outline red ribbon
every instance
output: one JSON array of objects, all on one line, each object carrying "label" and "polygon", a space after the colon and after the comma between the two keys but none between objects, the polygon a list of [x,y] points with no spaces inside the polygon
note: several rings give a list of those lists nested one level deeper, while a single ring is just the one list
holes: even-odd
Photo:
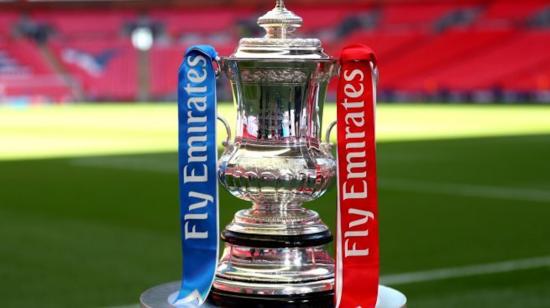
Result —
[{"label": "red ribbon", "polygon": [[338,175],[338,217],[336,275],[336,305],[341,308],[356,307],[369,308],[376,306],[379,278],[379,255],[376,169],[375,146],[374,112],[376,100],[375,82],[373,73],[376,63],[375,55],[369,47],[359,44],[347,46],[342,52],[340,62],[341,66],[337,97]]}]

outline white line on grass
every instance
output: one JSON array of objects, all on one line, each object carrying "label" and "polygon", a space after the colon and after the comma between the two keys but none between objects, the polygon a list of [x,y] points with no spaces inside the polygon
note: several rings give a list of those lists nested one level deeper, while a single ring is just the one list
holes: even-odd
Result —
[{"label": "white line on grass", "polygon": [[479,185],[450,183],[404,179],[389,179],[385,178],[380,180],[380,187],[404,191],[441,194],[479,197],[486,198],[511,200],[544,202],[550,202],[550,190],[540,190],[536,189],[512,187]]},{"label": "white line on grass", "polygon": [[493,274],[544,267],[550,267],[550,256],[515,260],[494,263],[482,264],[459,267],[454,267],[431,270],[389,275],[382,276],[381,281],[383,284],[392,285],[415,283],[457,278],[481,275]]}]

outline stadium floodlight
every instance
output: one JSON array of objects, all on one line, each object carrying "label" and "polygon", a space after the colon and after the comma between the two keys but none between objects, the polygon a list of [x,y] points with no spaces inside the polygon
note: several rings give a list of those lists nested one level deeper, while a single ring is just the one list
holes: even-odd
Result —
[{"label": "stadium floodlight", "polygon": [[151,49],[154,40],[153,38],[153,34],[150,28],[148,27],[136,27],[138,28],[134,29],[131,35],[131,39],[133,46],[137,49],[141,51],[146,51],[150,49]]}]

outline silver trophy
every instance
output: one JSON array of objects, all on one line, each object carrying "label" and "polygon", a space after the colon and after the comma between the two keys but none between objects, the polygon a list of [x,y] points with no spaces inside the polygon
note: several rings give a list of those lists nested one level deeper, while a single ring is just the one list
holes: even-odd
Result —
[{"label": "silver trophy", "polygon": [[323,52],[319,39],[294,38],[294,31],[302,25],[302,19],[285,8],[283,1],[277,1],[276,7],[258,19],[258,24],[267,31],[264,38],[243,38],[234,54],[222,59],[222,69],[230,80],[237,112],[237,123],[234,141],[225,144],[225,150],[219,161],[219,178],[223,186],[234,196],[252,202],[252,208],[239,211],[222,233],[222,238],[226,243],[213,286],[215,291],[231,294],[242,294],[254,296],[266,296],[299,297],[332,293],[334,286],[334,262],[324,246],[332,241],[331,232],[316,212],[302,207],[302,203],[318,199],[326,190],[336,176],[336,163],[331,153],[330,144],[321,142],[321,121],[328,82],[337,72],[337,61]]},{"label": "silver trophy", "polygon": [[[325,143],[321,139],[321,122],[328,81],[338,73],[338,62],[323,52],[320,40],[312,38],[294,38],[294,31],[302,25],[302,18],[286,9],[282,0],[278,0],[274,9],[259,18],[258,23],[267,32],[264,38],[245,38],[241,40],[235,54],[221,59],[220,66],[230,80],[237,113],[235,139],[224,142],[225,150],[219,161],[218,177],[221,183],[235,197],[252,202],[252,208],[239,211],[221,235],[226,244],[206,306],[207,307],[334,307],[334,279],[335,265],[325,246],[332,241],[332,234],[316,212],[302,207],[303,203],[317,199],[325,192],[336,176],[336,164],[329,141],[330,131],[336,122],[329,126]],[[181,282],[173,282],[154,287],[144,292],[140,299],[142,307],[188,307],[174,305]],[[397,291],[380,285],[377,307],[404,307],[405,297]],[[220,118],[225,125],[230,137],[231,132],[226,120]]]}]

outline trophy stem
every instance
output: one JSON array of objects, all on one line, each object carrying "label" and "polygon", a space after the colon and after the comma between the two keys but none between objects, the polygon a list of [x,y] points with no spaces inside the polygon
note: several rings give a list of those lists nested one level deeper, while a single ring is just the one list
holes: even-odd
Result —
[{"label": "trophy stem", "polygon": [[241,210],[236,213],[234,219],[226,228],[226,230],[236,233],[267,236],[302,236],[329,232],[328,228],[321,219],[317,212],[302,207],[297,203],[292,203],[294,204],[266,206],[266,204],[256,204],[250,209]]}]

